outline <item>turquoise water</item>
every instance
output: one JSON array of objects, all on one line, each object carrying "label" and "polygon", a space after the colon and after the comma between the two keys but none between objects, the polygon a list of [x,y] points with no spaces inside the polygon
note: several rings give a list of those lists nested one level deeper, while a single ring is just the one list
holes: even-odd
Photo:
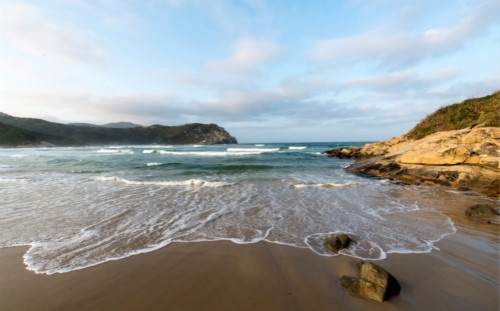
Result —
[{"label": "turquoise water", "polygon": [[198,242],[220,240],[230,240],[236,243],[251,243],[265,241],[309,249],[321,256],[334,256],[322,248],[322,237],[331,232],[346,232],[358,241],[341,254],[374,261],[385,258],[388,253],[432,252],[435,242],[457,230],[450,218],[440,213],[438,207],[446,203],[450,196],[466,201],[477,200],[450,190],[399,185],[385,180],[355,176],[342,170],[353,161],[327,158],[322,151],[342,146],[351,146],[357,143],[308,143],[304,144],[254,144],[199,146],[109,146],[72,148],[0,149],[0,247],[31,245],[24,258],[27,269],[46,274],[71,271],[157,249],[173,242]]}]

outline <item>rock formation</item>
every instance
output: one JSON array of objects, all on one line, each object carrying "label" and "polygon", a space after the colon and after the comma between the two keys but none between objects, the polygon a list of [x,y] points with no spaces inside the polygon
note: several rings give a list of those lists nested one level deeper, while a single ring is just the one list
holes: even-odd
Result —
[{"label": "rock formation", "polygon": [[401,287],[399,283],[392,275],[382,268],[372,263],[368,263],[362,262],[360,268],[360,277],[358,278],[350,276],[342,276],[340,280],[342,286],[347,289],[349,293],[357,296],[382,302],[395,295],[399,294]]},{"label": "rock formation", "polygon": [[419,140],[412,140],[403,135],[385,142],[369,144],[361,148],[357,147],[353,148],[351,152],[336,150],[325,152],[331,156],[335,156],[339,153],[361,160],[346,169],[350,172],[394,179],[413,184],[441,185],[453,187],[465,190],[471,190],[495,197],[500,197],[500,128],[495,127],[458,130],[434,133]]}]

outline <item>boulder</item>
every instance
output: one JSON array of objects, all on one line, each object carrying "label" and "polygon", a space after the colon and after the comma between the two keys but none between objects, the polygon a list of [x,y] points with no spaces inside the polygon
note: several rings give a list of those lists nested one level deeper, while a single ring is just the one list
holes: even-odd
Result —
[{"label": "boulder", "polygon": [[350,237],[346,234],[344,233],[340,233],[338,234],[332,234],[325,237],[324,240],[323,244],[326,249],[333,253],[337,253],[341,250],[345,248],[349,247],[352,241]]},{"label": "boulder", "polygon": [[347,289],[348,292],[353,295],[382,302],[390,298],[391,296],[398,295],[401,289],[399,282],[389,273],[384,269],[372,263],[368,263],[362,262],[360,266],[360,277],[358,278],[350,276],[342,276],[340,280],[342,286]]}]

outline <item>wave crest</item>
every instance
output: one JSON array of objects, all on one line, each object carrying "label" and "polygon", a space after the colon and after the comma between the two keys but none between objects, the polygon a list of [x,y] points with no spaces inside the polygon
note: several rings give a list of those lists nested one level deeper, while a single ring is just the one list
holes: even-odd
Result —
[{"label": "wave crest", "polygon": [[200,179],[193,179],[178,181],[135,181],[115,176],[107,177],[102,176],[96,178],[96,180],[106,182],[118,182],[130,185],[145,185],[173,187],[177,186],[200,187],[222,187],[227,186],[234,185],[234,183],[219,182],[202,180]]}]

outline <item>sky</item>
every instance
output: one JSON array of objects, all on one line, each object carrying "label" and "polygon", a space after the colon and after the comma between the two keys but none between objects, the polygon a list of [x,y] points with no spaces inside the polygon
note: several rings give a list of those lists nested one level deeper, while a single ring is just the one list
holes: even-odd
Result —
[{"label": "sky", "polygon": [[20,117],[34,117],[62,123],[79,122],[98,124],[125,121],[146,125],[178,125],[188,123],[215,123],[223,127],[241,143],[284,142],[374,141],[388,139],[407,132],[427,115],[439,108],[468,98],[484,96],[500,89],[500,0],[425,0],[411,1],[389,0],[139,0],[46,0],[42,1],[0,0],[0,112]]}]

